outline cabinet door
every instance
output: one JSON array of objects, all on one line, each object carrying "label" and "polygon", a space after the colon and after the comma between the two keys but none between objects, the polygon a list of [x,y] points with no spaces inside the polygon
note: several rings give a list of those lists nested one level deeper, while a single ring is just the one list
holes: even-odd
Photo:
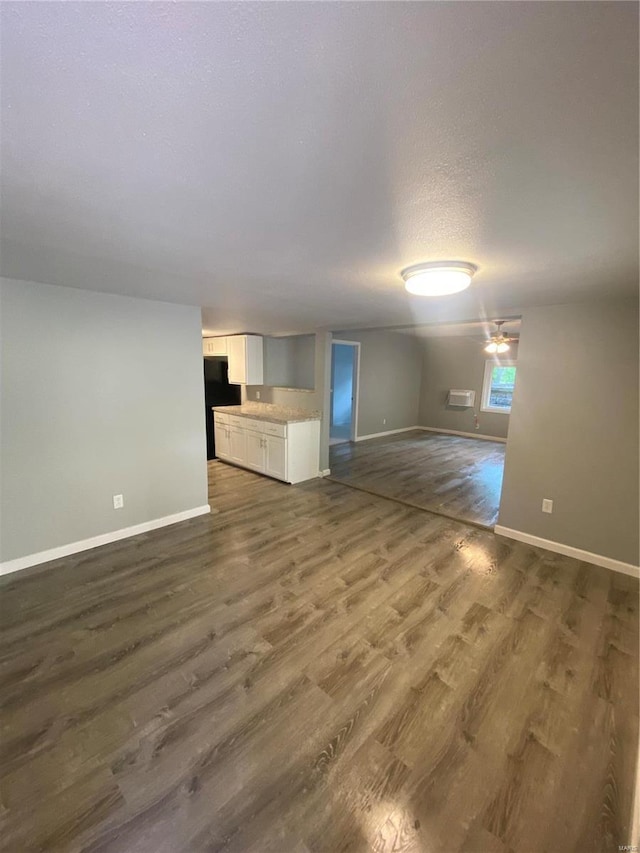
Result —
[{"label": "cabinet door", "polygon": [[271,436],[267,435],[264,439],[266,450],[265,473],[272,477],[287,481],[287,443],[285,438]]},{"label": "cabinet door", "polygon": [[224,458],[228,458],[230,455],[230,437],[229,428],[216,422],[214,431],[215,445],[215,453],[217,457]]},{"label": "cabinet door", "polygon": [[247,370],[246,353],[246,336],[239,335],[237,336],[228,336],[227,341],[228,367],[228,381],[232,384],[246,384],[246,374]]},{"label": "cabinet door", "polygon": [[230,441],[229,458],[238,464],[245,465],[246,463],[246,434],[244,430],[236,427],[229,427]]},{"label": "cabinet door", "polygon": [[246,466],[257,471],[264,472],[265,468],[265,442],[264,438],[261,434],[251,431],[246,431]]},{"label": "cabinet door", "polygon": [[216,338],[203,338],[203,354],[205,357],[212,356],[223,356],[227,354],[227,348],[226,337],[220,337]]},{"label": "cabinet door", "polygon": [[262,336],[249,335],[245,337],[245,351],[246,357],[244,382],[249,385],[259,385],[263,384],[263,347],[264,345]]}]

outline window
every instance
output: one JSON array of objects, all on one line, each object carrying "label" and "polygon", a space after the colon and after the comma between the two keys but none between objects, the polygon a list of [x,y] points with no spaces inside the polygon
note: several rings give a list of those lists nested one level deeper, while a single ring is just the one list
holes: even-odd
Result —
[{"label": "window", "polygon": [[516,375],[516,367],[514,362],[502,360],[498,362],[487,360],[485,367],[481,411],[510,414]]}]

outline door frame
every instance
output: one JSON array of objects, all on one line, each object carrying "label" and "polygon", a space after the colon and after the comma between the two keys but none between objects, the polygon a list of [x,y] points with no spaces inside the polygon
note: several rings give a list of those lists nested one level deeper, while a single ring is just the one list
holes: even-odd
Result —
[{"label": "door frame", "polygon": [[332,348],[331,353],[331,360],[332,364],[330,374],[330,411],[329,415],[330,431],[333,418],[333,384],[334,380],[333,367],[333,346],[337,344],[340,345],[346,345],[354,347],[354,358],[351,413],[351,426],[350,441],[355,441],[357,436],[359,405],[360,369],[360,363],[361,343],[359,342],[337,339],[332,339],[331,344]]}]

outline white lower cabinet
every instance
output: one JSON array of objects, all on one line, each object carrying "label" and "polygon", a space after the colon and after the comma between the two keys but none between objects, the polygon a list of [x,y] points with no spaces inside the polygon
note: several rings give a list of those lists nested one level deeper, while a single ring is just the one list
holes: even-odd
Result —
[{"label": "white lower cabinet", "polygon": [[246,453],[245,462],[246,466],[260,472],[264,471],[265,466],[264,455],[265,457],[264,442],[264,437],[259,433],[248,430],[246,432]]},{"label": "white lower cabinet", "polygon": [[265,473],[269,476],[279,479],[287,480],[287,444],[286,439],[267,435],[265,438]]},{"label": "white lower cabinet", "polygon": [[214,412],[216,452],[218,458],[286,482],[295,483],[318,477],[320,421],[309,421],[281,424]]},{"label": "white lower cabinet", "polygon": [[222,458],[228,458],[230,455],[230,432],[228,424],[221,423],[216,420],[214,426],[215,448],[217,455]]},{"label": "white lower cabinet", "polygon": [[244,464],[246,457],[246,434],[244,430],[234,426],[230,426],[229,431],[230,435],[229,458],[232,461],[238,464]]}]

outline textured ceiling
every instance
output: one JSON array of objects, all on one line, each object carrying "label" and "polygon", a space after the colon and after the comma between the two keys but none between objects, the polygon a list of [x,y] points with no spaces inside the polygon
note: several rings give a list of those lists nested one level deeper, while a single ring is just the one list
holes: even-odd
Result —
[{"label": "textured ceiling", "polygon": [[[6,3],[2,5],[2,272],[5,276],[201,305],[207,332],[252,330],[266,332],[417,323],[515,313],[528,305],[638,292],[638,5],[634,3],[443,2],[439,3]],[[398,274],[407,264],[445,258],[473,261],[480,269],[468,293],[432,301],[407,296]]]}]

